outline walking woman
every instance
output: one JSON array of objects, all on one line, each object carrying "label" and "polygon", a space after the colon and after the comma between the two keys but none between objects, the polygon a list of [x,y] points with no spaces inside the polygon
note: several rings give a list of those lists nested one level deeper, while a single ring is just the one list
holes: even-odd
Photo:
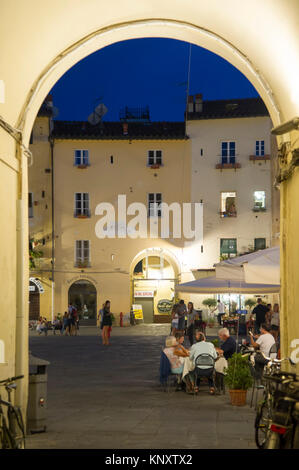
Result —
[{"label": "walking woman", "polygon": [[110,311],[110,302],[111,301],[107,300],[104,305],[103,310],[103,315],[101,324],[103,345],[109,345],[109,330],[112,326],[112,319]]}]

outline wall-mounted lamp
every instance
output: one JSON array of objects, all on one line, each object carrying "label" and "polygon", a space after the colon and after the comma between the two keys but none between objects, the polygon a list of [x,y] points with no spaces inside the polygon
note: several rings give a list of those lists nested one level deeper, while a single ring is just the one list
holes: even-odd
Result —
[{"label": "wall-mounted lamp", "polygon": [[287,133],[293,130],[299,130],[299,117],[296,117],[280,125],[275,127],[271,130],[271,134],[276,135],[282,135]]}]

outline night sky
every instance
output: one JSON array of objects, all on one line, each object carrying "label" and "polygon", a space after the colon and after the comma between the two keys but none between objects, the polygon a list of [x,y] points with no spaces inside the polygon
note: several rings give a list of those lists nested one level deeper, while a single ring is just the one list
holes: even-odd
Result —
[{"label": "night sky", "polygon": [[[151,121],[182,121],[184,117],[188,71],[189,47],[188,43],[170,39],[148,38],[116,43],[94,53],[78,63],[61,78],[51,91],[55,105],[60,110],[56,118],[60,120],[87,120],[88,115],[92,112],[95,106],[103,102],[109,110],[103,119],[107,121],[119,121],[119,110],[125,106],[136,107],[149,105]],[[202,93],[205,100],[257,97],[258,93],[244,75],[221,57],[192,44],[191,59],[190,88],[189,94]]]}]

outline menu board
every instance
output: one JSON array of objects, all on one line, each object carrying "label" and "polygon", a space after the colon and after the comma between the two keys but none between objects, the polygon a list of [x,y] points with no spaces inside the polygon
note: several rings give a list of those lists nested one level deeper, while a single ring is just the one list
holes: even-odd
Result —
[{"label": "menu board", "polygon": [[137,304],[133,304],[132,307],[133,312],[136,320],[143,320],[143,314],[142,305]]}]

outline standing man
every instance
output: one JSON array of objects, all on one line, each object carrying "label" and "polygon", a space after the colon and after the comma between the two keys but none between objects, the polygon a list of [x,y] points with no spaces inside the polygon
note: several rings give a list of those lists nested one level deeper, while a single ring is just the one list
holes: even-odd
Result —
[{"label": "standing man", "polygon": [[222,326],[222,316],[225,315],[225,307],[223,303],[218,299],[216,308],[212,311],[212,313],[216,310],[218,309],[218,313],[217,317],[219,325],[220,326]]},{"label": "standing man", "polygon": [[255,315],[255,333],[258,334],[260,333],[260,329],[261,325],[265,323],[267,311],[268,311],[267,306],[262,303],[262,299],[260,298],[258,298],[256,307],[253,309],[252,314]]}]

